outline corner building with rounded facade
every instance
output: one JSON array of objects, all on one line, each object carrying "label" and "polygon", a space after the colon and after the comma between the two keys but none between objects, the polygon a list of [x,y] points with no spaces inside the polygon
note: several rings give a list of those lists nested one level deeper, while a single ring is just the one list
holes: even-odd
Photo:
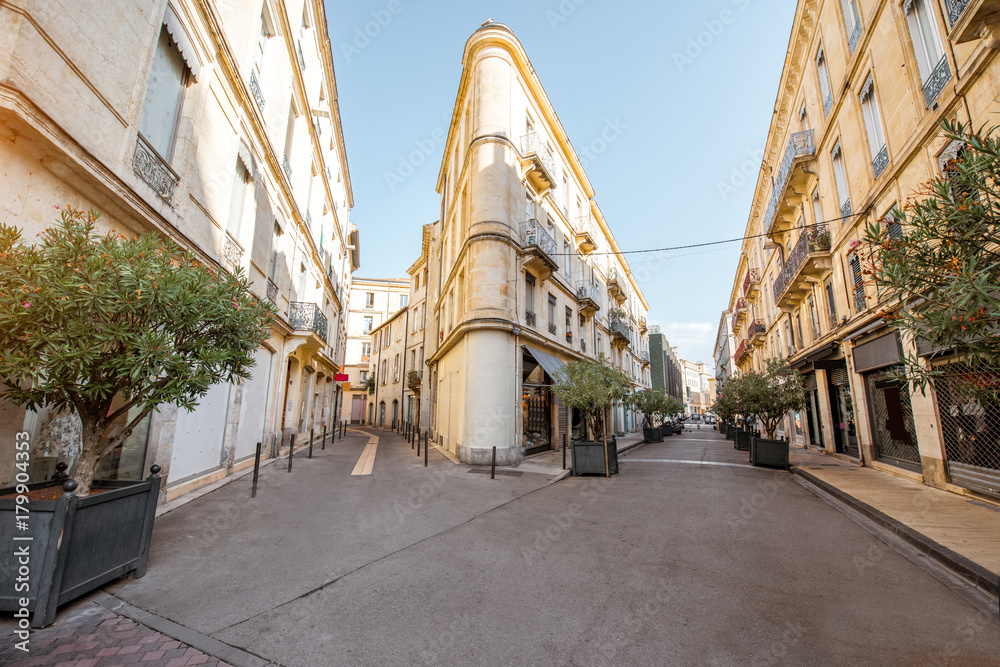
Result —
[{"label": "corner building with rounded facade", "polygon": [[[630,375],[636,388],[650,386],[649,345],[646,324],[648,307],[597,203],[589,180],[520,42],[508,27],[488,21],[466,42],[462,76],[436,189],[442,198],[440,227],[428,258],[425,351],[427,377],[421,422],[430,426],[438,443],[467,463],[488,464],[496,446],[498,464],[512,464],[533,453],[559,447],[565,438],[584,437],[580,416],[560,405],[551,390],[555,372],[568,361],[602,355]],[[620,405],[612,413],[612,428],[621,435],[639,428],[642,420]]]}]

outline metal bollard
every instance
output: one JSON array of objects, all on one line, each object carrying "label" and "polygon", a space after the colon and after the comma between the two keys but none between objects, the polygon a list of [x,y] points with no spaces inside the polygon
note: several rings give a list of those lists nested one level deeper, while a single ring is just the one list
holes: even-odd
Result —
[{"label": "metal bollard", "polygon": [[[427,452],[429,445],[429,432],[425,430],[424,435],[424,441],[425,463],[426,468],[426,462]],[[419,443],[419,437],[418,440]]]},{"label": "metal bollard", "polygon": [[429,447],[427,443],[425,441],[424,452],[424,468],[428,467],[428,453]]},{"label": "metal bollard", "polygon": [[345,428],[346,421],[342,421],[340,425],[340,438],[343,439],[343,436]]},{"label": "metal bollard", "polygon": [[563,434],[562,460],[562,469],[565,470],[566,468],[566,458],[567,438],[567,434]]},{"label": "metal bollard", "polygon": [[313,452],[314,432],[314,428],[310,428],[310,436],[308,454],[308,459],[313,459]]},{"label": "metal bollard", "polygon": [[256,446],[256,450],[254,468],[252,483],[252,489],[251,498],[256,498],[261,455],[262,443],[258,442]]},{"label": "metal bollard", "polygon": [[[421,452],[421,448],[420,450],[421,444],[419,438],[417,439],[416,448],[416,454],[419,458]],[[412,445],[411,448],[412,450]]]},{"label": "metal bollard", "polygon": [[496,446],[493,446],[492,451],[491,477],[491,479],[495,479],[496,458],[497,450]]},{"label": "metal bollard", "polygon": [[292,433],[290,437],[290,442],[288,460],[288,472],[292,472],[293,462],[294,450],[296,434]]},{"label": "metal bollard", "polygon": [[[410,445],[411,443],[411,450],[413,450],[415,446],[414,440],[411,440]],[[419,435],[416,439],[416,445],[419,446]]]},{"label": "metal bollard", "polygon": [[328,425],[324,424],[323,429],[323,434],[321,444],[321,450],[325,450],[326,441],[327,437],[327,426]]}]

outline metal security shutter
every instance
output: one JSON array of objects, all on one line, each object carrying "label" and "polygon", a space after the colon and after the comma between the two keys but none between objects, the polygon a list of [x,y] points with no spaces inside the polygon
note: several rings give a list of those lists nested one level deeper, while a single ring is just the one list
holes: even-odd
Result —
[{"label": "metal security shutter", "polygon": [[963,363],[945,365],[945,376],[935,381],[942,434],[945,442],[945,451],[950,479],[952,483],[977,492],[1000,498],[1000,407],[994,403],[984,405],[969,394],[967,387],[992,388],[1000,386],[1000,370],[990,367],[975,367]]},{"label": "metal security shutter", "polygon": [[837,368],[828,370],[829,382],[834,385],[841,386],[845,386],[849,385],[849,380],[846,367]]}]

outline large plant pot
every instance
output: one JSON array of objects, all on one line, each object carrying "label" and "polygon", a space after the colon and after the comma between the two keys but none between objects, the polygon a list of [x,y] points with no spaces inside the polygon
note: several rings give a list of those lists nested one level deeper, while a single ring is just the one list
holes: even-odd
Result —
[{"label": "large plant pot", "polygon": [[660,426],[661,438],[668,437],[674,435],[674,428],[671,423],[667,422]]},{"label": "large plant pot", "polygon": [[749,451],[751,444],[751,435],[747,430],[736,428],[734,445],[737,450],[744,451]]},{"label": "large plant pot", "polygon": [[[605,450],[603,442],[572,442],[572,475],[595,474],[606,475],[605,461]],[[608,455],[607,459],[611,474],[618,474],[618,468],[617,443],[613,440],[609,440],[607,444]]]},{"label": "large plant pot", "polygon": [[[25,520],[25,515],[16,511],[16,499],[0,500],[0,524],[13,533],[0,539],[0,563],[16,563],[21,549],[28,547],[28,591],[15,591],[18,567],[0,568],[0,611],[13,612],[21,610],[20,597],[28,600],[27,608],[32,614],[31,626],[39,629],[54,622],[58,607],[128,573],[137,579],[145,574],[160,484],[159,466],[153,465],[150,478],[141,482],[115,481],[94,482],[93,490],[106,490],[83,498],[75,494],[76,483],[70,480],[63,484],[64,494],[56,500],[32,500],[28,502],[27,531],[15,530],[16,519]],[[30,490],[55,486],[57,481],[30,485]],[[15,493],[17,488],[0,489],[0,496]],[[17,537],[31,537],[30,542]]]},{"label": "large plant pot", "polygon": [[752,465],[756,466],[780,468],[789,471],[789,443],[781,440],[772,440],[754,437],[751,438],[750,459]]},{"label": "large plant pot", "polygon": [[655,443],[662,442],[662,436],[661,432],[659,428],[643,428],[644,443]]}]

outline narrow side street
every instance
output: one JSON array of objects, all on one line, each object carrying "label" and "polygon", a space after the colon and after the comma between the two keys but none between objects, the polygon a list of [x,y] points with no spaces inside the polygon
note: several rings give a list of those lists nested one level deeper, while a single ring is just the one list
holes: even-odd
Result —
[{"label": "narrow side street", "polygon": [[278,464],[265,467],[257,500],[249,501],[250,478],[240,479],[158,519],[149,573],[139,581],[123,580],[105,590],[125,603],[250,654],[251,664],[312,665],[513,664],[797,664],[993,664],[1000,653],[1000,625],[783,471],[755,468],[716,431],[703,428],[634,449],[621,458],[621,474],[611,479],[572,477],[549,485],[550,475],[507,469],[495,479],[453,463],[432,447],[427,468],[401,436],[372,429],[380,440],[370,476],[351,476],[370,439],[367,432],[352,429],[348,437],[309,460],[300,455],[291,474]]}]

